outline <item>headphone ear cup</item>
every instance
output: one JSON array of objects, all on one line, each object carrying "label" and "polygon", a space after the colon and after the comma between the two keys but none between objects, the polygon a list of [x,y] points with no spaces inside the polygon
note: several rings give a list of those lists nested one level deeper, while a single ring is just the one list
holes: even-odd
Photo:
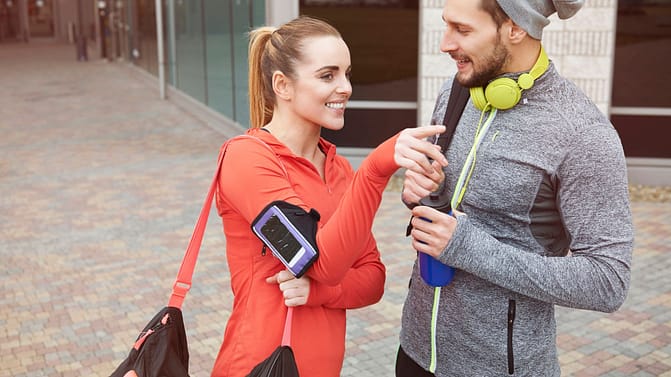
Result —
[{"label": "headphone ear cup", "polygon": [[470,92],[470,96],[476,108],[480,110],[484,110],[487,105],[487,100],[485,96],[485,92],[482,87],[471,87],[469,91]]},{"label": "headphone ear cup", "polygon": [[499,78],[487,85],[484,95],[486,99],[491,105],[493,107],[502,110],[506,110],[515,106],[519,101],[521,97],[521,91],[517,82],[509,78]]}]

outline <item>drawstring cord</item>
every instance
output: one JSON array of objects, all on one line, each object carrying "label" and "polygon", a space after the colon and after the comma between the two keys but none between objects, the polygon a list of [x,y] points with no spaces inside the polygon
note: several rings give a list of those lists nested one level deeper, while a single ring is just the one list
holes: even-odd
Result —
[{"label": "drawstring cord", "polygon": [[[489,129],[497,113],[497,108],[492,108],[490,104],[487,104],[482,111],[480,117],[476,130],[473,144],[461,171],[451,199],[451,207],[454,211],[459,206],[464,196],[475,166],[477,153],[478,149]],[[437,363],[437,346],[436,342],[437,332],[437,322],[439,305],[440,301],[441,287],[434,287],[434,296],[432,308],[431,329],[431,357],[429,371],[435,374]],[[491,109],[491,110],[483,126],[484,113]]]}]

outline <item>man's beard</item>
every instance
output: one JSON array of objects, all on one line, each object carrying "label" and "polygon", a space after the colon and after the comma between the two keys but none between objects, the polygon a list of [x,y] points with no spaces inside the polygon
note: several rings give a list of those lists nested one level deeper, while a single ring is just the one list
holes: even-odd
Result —
[{"label": "man's beard", "polygon": [[503,44],[497,41],[492,52],[487,56],[486,56],[479,60],[487,64],[479,70],[473,63],[472,59],[473,69],[473,74],[468,78],[464,78],[462,73],[457,73],[456,78],[457,80],[462,86],[470,88],[475,87],[484,87],[493,79],[503,73],[503,68],[509,59],[509,51]]}]

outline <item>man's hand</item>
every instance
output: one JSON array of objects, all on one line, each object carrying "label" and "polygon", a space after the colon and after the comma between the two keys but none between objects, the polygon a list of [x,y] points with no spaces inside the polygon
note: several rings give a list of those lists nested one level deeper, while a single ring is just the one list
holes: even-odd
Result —
[{"label": "man's hand", "polygon": [[431,193],[437,190],[444,179],[444,173],[441,166],[437,161],[433,161],[432,165],[436,173],[431,175],[421,174],[411,170],[406,170],[403,184],[402,195],[402,201],[408,205],[417,205],[421,199],[427,196]]},{"label": "man's hand", "polygon": [[[412,209],[413,217],[411,221],[413,228],[410,234],[413,240],[412,243],[414,249],[432,256],[432,257],[437,258],[447,246],[451,239],[457,226],[457,218],[427,206],[417,206]],[[456,213],[457,217],[464,213]]]}]

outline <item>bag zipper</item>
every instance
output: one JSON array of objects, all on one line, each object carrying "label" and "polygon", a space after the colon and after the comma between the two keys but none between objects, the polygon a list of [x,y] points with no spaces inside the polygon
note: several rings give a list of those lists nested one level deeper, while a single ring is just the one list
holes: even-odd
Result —
[{"label": "bag zipper", "polygon": [[139,338],[138,338],[133,347],[135,350],[139,351],[139,350],[149,336],[159,330],[162,326],[166,326],[169,322],[169,313],[166,313],[162,318],[162,320],[152,327],[145,332],[140,334]]}]

